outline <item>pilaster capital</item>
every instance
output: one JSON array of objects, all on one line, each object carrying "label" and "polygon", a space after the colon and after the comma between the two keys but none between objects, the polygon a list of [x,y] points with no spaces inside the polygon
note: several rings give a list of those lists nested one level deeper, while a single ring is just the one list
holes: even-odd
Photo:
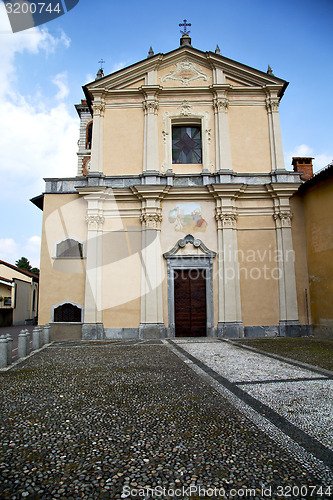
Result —
[{"label": "pilaster capital", "polygon": [[159,108],[159,104],[157,100],[147,100],[143,101],[143,109],[146,115],[147,114],[157,114],[157,112]]},{"label": "pilaster capital", "polygon": [[217,113],[222,112],[226,113],[228,110],[229,104],[229,100],[225,97],[215,97],[213,101],[214,112]]},{"label": "pilaster capital", "polygon": [[85,219],[88,225],[88,230],[96,230],[100,229],[103,224],[105,220],[105,218],[103,215],[97,214],[87,214]]},{"label": "pilaster capital", "polygon": [[280,111],[279,110],[280,99],[276,97],[267,97],[266,100],[266,106],[268,113],[276,112]]},{"label": "pilaster capital", "polygon": [[159,213],[142,213],[141,217],[140,215],[140,220],[145,227],[149,229],[151,229],[160,230],[160,226],[162,221],[162,215]]},{"label": "pilaster capital", "polygon": [[93,114],[94,116],[98,116],[103,117],[104,115],[105,110],[105,106],[104,102],[98,101],[100,102],[93,103]]},{"label": "pilaster capital", "polygon": [[281,210],[274,213],[273,215],[276,225],[277,228],[282,228],[291,227],[291,223],[293,216],[294,215],[290,212],[292,211],[285,210]]},{"label": "pilaster capital", "polygon": [[238,216],[236,213],[222,213],[219,208],[218,210],[217,208],[215,217],[217,221],[218,225],[218,229],[224,229],[226,228],[231,229],[235,229],[236,227]]}]

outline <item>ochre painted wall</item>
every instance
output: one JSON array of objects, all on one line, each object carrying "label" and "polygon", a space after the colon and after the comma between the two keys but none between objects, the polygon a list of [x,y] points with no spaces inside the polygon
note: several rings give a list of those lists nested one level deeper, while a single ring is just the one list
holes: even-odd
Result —
[{"label": "ochre painted wall", "polygon": [[264,326],[279,325],[279,314],[278,275],[276,257],[276,235],[273,218],[270,216],[243,216],[238,218],[237,225],[239,229],[237,232],[240,280],[241,299],[242,319],[245,326],[254,326],[259,325]]},{"label": "ochre painted wall", "polygon": [[310,294],[308,274],[307,251],[304,215],[303,202],[301,197],[296,193],[290,200],[291,210],[293,215],[292,222],[292,236],[295,255],[295,270],[297,294],[297,299],[299,319],[300,323],[303,325],[311,324],[311,319]]},{"label": "ochre painted wall", "polygon": [[269,133],[267,111],[264,104],[261,106],[256,105],[248,106],[244,106],[229,105],[229,112],[228,110],[232,162],[233,169],[237,172],[244,172],[259,173],[271,171],[271,163]]},{"label": "ochre painted wall", "polygon": [[303,197],[307,246],[308,267],[309,273],[311,304],[312,317],[315,328],[320,334],[332,332],[333,324],[333,221],[332,217],[333,211],[333,176],[308,188],[302,196]]},{"label": "ochre painted wall", "polygon": [[51,307],[68,300],[84,307],[85,275],[85,259],[55,259],[56,244],[69,237],[85,242],[87,233],[87,225],[85,221],[86,202],[76,194],[46,194],[44,198],[44,212],[42,232],[41,257],[39,324],[45,324],[51,321]]},{"label": "ochre painted wall", "polygon": [[142,173],[143,164],[144,118],[144,113],[142,107],[142,94],[133,104],[139,107],[124,107],[116,109],[108,108],[105,110],[103,134],[103,173],[106,175],[136,175]]}]

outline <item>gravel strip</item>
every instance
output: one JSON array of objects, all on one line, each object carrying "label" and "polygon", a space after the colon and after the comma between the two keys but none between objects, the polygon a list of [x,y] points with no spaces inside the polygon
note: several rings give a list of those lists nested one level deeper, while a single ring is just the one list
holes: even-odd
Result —
[{"label": "gravel strip", "polygon": [[[333,492],[291,456],[283,447],[279,446],[210,386],[165,345],[110,345],[83,345],[76,348],[54,346],[39,353],[9,372],[0,374],[1,393],[0,410],[1,441],[0,446],[0,499],[68,499],[175,498],[190,499],[209,498],[287,498],[289,489],[303,487],[303,495],[289,497],[328,499]],[[158,488],[159,496],[146,488]]]}]

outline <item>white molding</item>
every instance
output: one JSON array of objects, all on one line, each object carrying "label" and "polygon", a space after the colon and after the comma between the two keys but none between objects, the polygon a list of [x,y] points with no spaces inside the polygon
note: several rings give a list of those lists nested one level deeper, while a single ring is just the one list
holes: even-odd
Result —
[{"label": "white molding", "polygon": [[60,306],[67,304],[70,304],[77,307],[77,308],[81,309],[81,324],[83,322],[84,314],[84,306],[83,306],[68,299],[55,305],[51,306],[51,322],[54,323],[59,324],[57,323],[69,324],[67,323],[75,324],[79,324],[80,322],[55,322],[54,319],[54,310]]}]

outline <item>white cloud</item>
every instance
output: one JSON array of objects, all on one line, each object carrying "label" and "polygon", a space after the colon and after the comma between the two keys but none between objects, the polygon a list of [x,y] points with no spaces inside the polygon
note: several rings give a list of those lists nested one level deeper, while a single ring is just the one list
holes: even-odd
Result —
[{"label": "white cloud", "polygon": [[14,263],[17,258],[15,257],[18,253],[18,244],[11,238],[0,238],[0,260],[3,260],[10,263]]},{"label": "white cloud", "polygon": [[56,75],[54,79],[52,81],[58,88],[58,92],[55,96],[57,100],[62,100],[66,98],[69,94],[69,88],[67,82],[67,72],[63,72]]},{"label": "white cloud", "polygon": [[24,256],[29,260],[32,267],[39,267],[40,263],[40,254],[41,238],[38,236],[31,236],[27,240],[23,239],[20,241],[16,241],[12,238],[0,238],[0,260],[3,260],[11,264],[15,265],[15,262]]},{"label": "white cloud", "polygon": [[17,88],[15,58],[18,53],[25,53],[31,55],[42,53],[47,56],[61,46],[68,47],[71,41],[63,31],[57,38],[50,34],[46,28],[34,28],[14,34],[10,33],[10,27],[3,3],[0,1],[0,110],[0,148],[2,160],[0,164],[1,188],[1,201],[15,201],[19,199],[28,199],[40,193],[43,189],[43,177],[71,176],[76,174],[77,158],[76,154],[79,131],[77,118],[72,116],[69,110],[62,101],[68,94],[67,75],[65,71],[61,72],[50,78],[58,89],[53,102],[43,97],[42,91],[37,87],[34,96],[22,96]]},{"label": "white cloud", "polygon": [[15,62],[15,54],[25,52],[36,54],[41,50],[47,55],[54,53],[57,47],[62,45],[68,48],[70,44],[70,38],[64,32],[60,32],[59,37],[55,37],[48,32],[47,28],[33,28],[13,34],[11,29],[9,21],[3,1],[0,4],[0,34],[1,38],[0,49],[0,58],[1,62],[0,69],[0,97],[12,93],[12,84],[16,81],[14,60]]}]

